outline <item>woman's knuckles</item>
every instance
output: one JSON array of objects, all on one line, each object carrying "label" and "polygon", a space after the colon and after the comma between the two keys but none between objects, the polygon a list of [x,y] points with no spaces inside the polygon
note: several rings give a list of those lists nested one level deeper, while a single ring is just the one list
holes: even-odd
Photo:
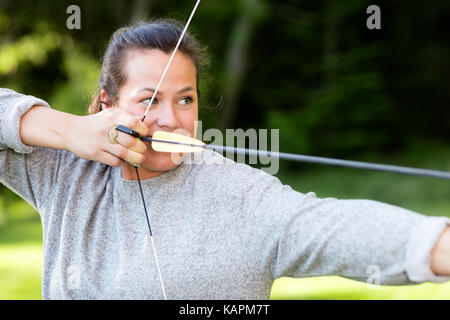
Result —
[{"label": "woman's knuckles", "polygon": [[128,156],[129,152],[128,149],[120,145],[119,145],[116,152],[116,156],[125,160],[129,161]]},{"label": "woman's knuckles", "polygon": [[119,167],[121,164],[121,159],[116,157],[116,158],[111,159],[108,161],[108,165],[110,165],[112,167]]},{"label": "woman's knuckles", "polygon": [[122,133],[121,132],[116,140],[116,141],[125,147],[139,153],[144,153],[147,147],[146,146],[142,141],[136,138],[126,134]]}]

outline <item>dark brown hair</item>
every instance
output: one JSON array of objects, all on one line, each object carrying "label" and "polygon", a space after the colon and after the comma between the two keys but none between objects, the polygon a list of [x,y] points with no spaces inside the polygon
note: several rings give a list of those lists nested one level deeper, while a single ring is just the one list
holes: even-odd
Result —
[{"label": "dark brown hair", "polygon": [[[176,45],[182,32],[182,26],[178,21],[169,19],[140,22],[132,26],[121,28],[114,33],[110,40],[103,59],[99,85],[92,99],[89,109],[89,114],[94,114],[102,110],[100,94],[101,89],[104,89],[114,104],[118,101],[118,93],[127,80],[127,76],[124,70],[124,64],[127,52],[130,50],[158,49],[168,54],[172,52]],[[199,86],[199,76],[200,72],[207,64],[207,58],[206,49],[201,47],[194,37],[186,32],[178,49],[178,51],[186,55],[191,59],[195,66],[196,70],[197,93],[200,97]]]}]

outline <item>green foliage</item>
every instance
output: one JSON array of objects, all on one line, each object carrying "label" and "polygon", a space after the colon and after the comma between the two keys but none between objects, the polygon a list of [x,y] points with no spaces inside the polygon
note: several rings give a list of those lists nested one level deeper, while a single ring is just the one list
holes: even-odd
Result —
[{"label": "green foliage", "polygon": [[43,65],[49,63],[48,58],[49,53],[60,45],[61,39],[59,34],[49,29],[47,25],[43,22],[39,22],[35,27],[33,32],[29,34],[25,34],[14,42],[3,44],[0,53],[0,74],[10,74],[16,72],[19,66],[19,65],[28,63],[35,66]]},{"label": "green foliage", "polygon": [[64,56],[63,69],[68,80],[55,86],[54,94],[49,98],[49,102],[53,107],[61,110],[67,112],[80,115],[86,115],[88,106],[94,92],[98,85],[98,81],[100,74],[100,63],[95,60],[92,56],[83,51],[81,46],[71,41],[67,41],[64,47]]},{"label": "green foliage", "polygon": [[[210,77],[205,76],[200,85],[203,93],[200,114],[207,128],[218,126],[225,87],[233,84],[223,82],[229,41],[235,35],[239,13],[250,8],[251,14],[257,17],[258,23],[248,46],[245,77],[237,102],[239,106],[233,127],[281,128],[282,150],[326,154],[340,156],[353,156],[365,152],[383,152],[403,149],[417,137],[448,142],[450,109],[446,107],[450,101],[448,70],[450,63],[450,49],[443,26],[450,13],[450,7],[446,1],[438,0],[432,7],[422,1],[382,3],[382,30],[370,31],[365,26],[367,15],[364,11],[371,2],[366,0],[328,1],[287,0],[272,2],[253,0],[236,0],[224,2],[203,2],[190,29],[209,48],[211,59]],[[112,33],[119,27],[127,24],[137,7],[121,1],[92,4],[81,0],[82,29],[71,31],[65,27],[66,9],[70,1],[47,1],[35,6],[25,3],[18,4],[5,0],[0,8],[0,85],[38,96],[48,100],[55,108],[78,114],[84,114],[98,79],[102,53]],[[190,1],[154,2],[149,8],[149,16],[170,17],[184,20],[192,5]],[[108,17],[108,23],[102,23],[104,15]]]},{"label": "green foliage", "polygon": [[[45,89],[46,100],[55,108],[67,112],[82,115],[87,113],[87,107],[97,84],[100,71],[100,63],[94,59],[92,55],[83,50],[82,45],[74,42],[73,39],[53,30],[45,22],[40,22],[34,27],[34,31],[21,37],[15,42],[0,45],[0,77],[6,79],[6,86],[21,92],[31,93],[36,90],[31,86],[30,73],[41,68],[46,68],[56,64],[58,76],[62,81],[48,80],[53,86],[51,90]],[[56,61],[52,57],[59,57]],[[47,85],[44,78],[43,84]],[[33,79],[36,84],[38,79]]]}]

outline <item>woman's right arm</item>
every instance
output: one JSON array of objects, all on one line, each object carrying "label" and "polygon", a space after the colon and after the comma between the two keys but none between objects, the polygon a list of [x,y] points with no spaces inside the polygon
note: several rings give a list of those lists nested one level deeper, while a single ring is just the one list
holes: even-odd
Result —
[{"label": "woman's right arm", "polygon": [[[146,135],[147,127],[135,117],[128,113],[119,109],[109,109],[95,115],[83,116],[78,116],[54,110],[44,101],[31,96],[20,94],[12,90],[0,88],[0,182],[8,187],[35,207],[39,207],[40,199],[46,199],[56,183],[58,170],[65,170],[69,162],[77,158],[69,155],[72,153],[79,157],[89,160],[97,161],[112,166],[119,166],[123,160],[135,163],[141,163],[146,146],[139,140],[121,132],[117,138],[118,144],[109,144],[106,134],[113,124],[121,124],[129,127],[137,131],[142,135]],[[59,150],[65,150],[71,153],[64,153]]]},{"label": "woman's right arm", "polygon": [[38,210],[49,195],[55,184],[59,165],[65,161],[60,161],[63,154],[54,149],[38,148],[23,143],[20,133],[21,119],[28,111],[34,107],[37,108],[50,109],[50,106],[43,100],[30,96],[20,94],[12,90],[0,88],[0,182],[20,196]]},{"label": "woman's right arm", "polygon": [[70,131],[71,126],[76,122],[77,116],[51,109],[47,107],[39,105],[33,105],[30,110],[25,113],[20,120],[20,136],[21,140],[25,145],[30,146],[43,147],[48,148],[65,150],[68,146],[66,142],[67,138],[67,135]]},{"label": "woman's right arm", "polygon": [[147,127],[135,117],[120,109],[109,109],[95,115],[85,116],[78,116],[44,107],[36,104],[22,116],[20,123],[20,138],[25,145],[65,150],[71,152],[84,159],[96,161],[112,166],[119,166],[123,160],[133,163],[141,163],[146,146],[140,140],[120,132],[115,145],[106,140],[108,130],[114,125],[122,124],[136,130],[144,137],[147,133]]}]

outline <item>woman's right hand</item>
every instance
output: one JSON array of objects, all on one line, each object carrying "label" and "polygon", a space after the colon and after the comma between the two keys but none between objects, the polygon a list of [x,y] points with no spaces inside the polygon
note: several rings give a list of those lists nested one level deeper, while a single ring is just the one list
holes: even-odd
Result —
[{"label": "woman's right hand", "polygon": [[141,136],[145,137],[148,133],[148,129],[145,125],[139,118],[124,110],[119,108],[109,108],[92,115],[77,117],[74,123],[68,131],[65,149],[82,158],[103,163],[110,166],[115,167],[120,166],[123,160],[129,163],[139,165],[144,159],[144,153],[146,150],[146,145],[139,139],[119,131],[116,140],[116,144],[111,143],[108,138],[108,133],[113,126],[118,125],[122,125],[138,132]]}]

